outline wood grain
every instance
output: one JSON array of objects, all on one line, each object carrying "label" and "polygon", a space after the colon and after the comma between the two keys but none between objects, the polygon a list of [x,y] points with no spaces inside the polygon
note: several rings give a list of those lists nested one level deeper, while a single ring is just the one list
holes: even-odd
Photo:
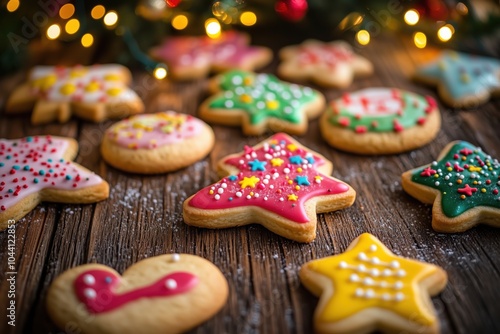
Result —
[{"label": "wood grain", "polygon": [[[244,138],[240,129],[214,126],[217,142],[211,155],[186,169],[163,175],[143,176],[123,173],[105,164],[98,153],[102,133],[112,122],[94,124],[74,119],[65,125],[53,124],[36,127],[29,125],[29,115],[11,116],[0,115],[0,138],[13,138],[37,134],[54,134],[76,138],[81,146],[76,161],[102,175],[111,185],[110,199],[93,205],[41,204],[16,225],[16,315],[16,328],[10,327],[3,316],[0,321],[0,333],[45,333],[74,332],[74,328],[56,329],[45,312],[45,294],[52,280],[68,268],[90,262],[98,262],[113,267],[120,272],[141,259],[170,252],[185,252],[205,257],[220,267],[229,282],[230,296],[227,304],[219,314],[192,332],[195,333],[312,333],[312,317],[317,301],[299,282],[297,271],[303,263],[312,259],[340,253],[362,232],[371,232],[397,254],[437,264],[448,272],[449,284],[441,295],[432,299],[441,320],[442,333],[500,333],[500,290],[497,285],[500,275],[500,230],[482,225],[459,235],[438,234],[431,229],[431,208],[418,202],[403,192],[400,181],[402,171],[430,162],[450,140],[463,139],[478,145],[494,156],[500,157],[500,99],[473,110],[454,110],[441,106],[444,128],[430,145],[406,154],[370,157],[354,155],[332,149],[321,139],[317,120],[311,122],[308,133],[299,139],[303,144],[324,155],[334,163],[333,176],[349,183],[357,192],[357,200],[352,207],[338,212],[319,215],[318,237],[312,244],[300,244],[280,237],[257,225],[217,231],[189,227],[182,222],[182,202],[194,192],[216,180],[215,165],[218,159],[242,149],[244,144],[254,145],[268,136]],[[416,65],[436,54],[434,49],[418,50],[398,36],[381,36],[358,52],[373,61],[376,69],[375,76],[355,81],[348,91],[373,86],[389,86],[435,95],[433,90],[408,80]],[[145,100],[147,112],[171,109],[194,115],[198,106],[206,96],[206,79],[185,83],[157,82],[142,71],[135,71],[134,87]],[[301,41],[305,34],[289,34],[279,29],[270,33],[255,35],[257,44],[267,45],[276,51],[282,46]],[[8,303],[5,276],[7,261],[7,235],[0,232],[0,315],[4,313]],[[0,79],[0,103],[4,104],[9,92],[23,79],[25,71]],[[330,100],[342,95],[342,90],[317,88]],[[109,50],[101,54],[97,51],[90,58],[104,63],[114,54]],[[276,58],[263,72],[274,72],[278,62]],[[54,63],[58,58],[44,56],[45,63]]]}]

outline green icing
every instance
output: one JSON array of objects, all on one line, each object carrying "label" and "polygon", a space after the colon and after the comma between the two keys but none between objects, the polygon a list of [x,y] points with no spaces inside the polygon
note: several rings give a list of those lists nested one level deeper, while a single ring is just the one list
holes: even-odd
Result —
[{"label": "green icing", "polygon": [[[424,124],[428,115],[428,112],[432,110],[435,105],[433,100],[429,104],[429,97],[423,97],[419,95],[402,91],[399,91],[403,102],[403,109],[398,113],[393,113],[384,115],[382,110],[379,115],[362,115],[354,113],[348,109],[348,103],[347,107],[341,98],[335,102],[337,106],[341,105],[336,114],[334,109],[329,111],[331,115],[329,119],[331,124],[352,130],[358,132],[387,132],[398,131],[415,126],[417,124]],[[392,89],[387,89],[388,93]]]},{"label": "green icing", "polygon": [[243,110],[248,113],[251,124],[259,124],[267,118],[277,118],[289,122],[297,124],[303,120],[304,106],[305,106],[318,98],[319,93],[310,88],[293,84],[289,84],[281,81],[273,75],[267,74],[257,74],[250,72],[236,70],[220,75],[220,82],[219,87],[223,92],[217,95],[210,101],[209,106],[211,108],[231,110]]},{"label": "green icing", "polygon": [[[496,208],[500,208],[500,163],[483,152],[477,147],[467,142],[461,141],[452,146],[451,148],[442,159],[429,165],[423,167],[416,170],[412,177],[412,181],[439,190],[442,195],[442,208],[445,215],[449,217],[455,217],[463,213],[472,208],[479,206],[486,206]],[[463,194],[464,198],[460,198]]]}]

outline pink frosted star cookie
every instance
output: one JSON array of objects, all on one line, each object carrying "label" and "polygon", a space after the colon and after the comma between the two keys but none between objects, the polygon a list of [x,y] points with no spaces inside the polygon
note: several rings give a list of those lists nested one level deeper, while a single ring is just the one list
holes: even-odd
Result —
[{"label": "pink frosted star cookie", "polygon": [[286,134],[279,133],[253,147],[246,146],[244,152],[234,154],[222,159],[218,166],[220,174],[225,176],[220,181],[199,191],[184,202],[183,213],[185,222],[190,225],[208,228],[226,228],[256,223],[260,224],[275,233],[290,239],[301,242],[311,242],[316,238],[317,213],[336,211],[351,206],[355,199],[355,192],[348,184],[329,176],[332,170],[332,164],[321,155],[301,145]]},{"label": "pink frosted star cookie", "polygon": [[71,161],[77,155],[78,145],[74,139],[69,138],[46,136],[35,136],[14,140],[0,139],[0,230],[7,229],[9,220],[17,221],[43,201],[70,203],[92,203],[108,198],[109,188],[107,182],[85,168]]},{"label": "pink frosted star cookie", "polygon": [[300,45],[294,46],[288,46],[280,50],[280,57],[282,61],[276,72],[282,77],[288,80],[298,81],[311,80],[320,85],[327,87],[347,88],[352,82],[354,77],[370,75],[373,71],[373,67],[370,61],[354,53],[350,45],[342,41],[326,43],[315,40],[307,40]]},{"label": "pink frosted star cookie", "polygon": [[133,333],[182,333],[200,324],[215,315],[225,305],[228,295],[228,284],[220,270],[210,262],[198,256],[185,254],[168,254],[142,260],[128,268],[121,276],[112,268],[98,264],[86,264],[68,270],[55,279],[47,293],[47,310],[51,318],[61,329],[76,328],[83,333],[106,333],[110,334]]},{"label": "pink frosted star cookie", "polygon": [[11,113],[24,112],[34,108],[31,118],[32,124],[41,124],[56,121],[63,123],[68,121],[72,114],[84,119],[95,122],[99,122],[109,118],[121,118],[143,112],[144,106],[141,100],[134,91],[127,86],[131,80],[131,75],[128,69],[120,65],[115,64],[67,67],[59,66],[35,66],[29,74],[28,82],[21,85],[12,93],[6,105],[6,112]]},{"label": "pink frosted star cookie", "polygon": [[169,111],[152,114],[137,115],[117,123],[110,127],[105,133],[101,147],[102,156],[110,165],[125,171],[146,174],[170,172],[190,165],[203,158],[212,150],[214,143],[214,135],[212,129],[204,122],[190,115]]},{"label": "pink frosted star cookie", "polygon": [[162,44],[152,49],[150,52],[153,57],[168,64],[171,75],[175,78],[181,80],[186,80],[202,78],[208,75],[210,71],[220,72],[232,69],[238,69],[251,71],[263,66],[270,62],[272,58],[272,52],[269,48],[261,47],[249,46],[249,35],[234,31],[224,32],[218,39],[213,39],[206,36],[196,37],[170,37]]}]

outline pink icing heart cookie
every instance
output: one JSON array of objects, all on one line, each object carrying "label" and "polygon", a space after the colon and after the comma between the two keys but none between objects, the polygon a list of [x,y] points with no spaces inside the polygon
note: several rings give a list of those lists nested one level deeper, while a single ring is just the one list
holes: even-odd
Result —
[{"label": "pink icing heart cookie", "polygon": [[351,93],[345,93],[342,97],[332,101],[320,121],[320,127],[323,138],[332,146],[346,151],[363,154],[394,154],[418,148],[428,143],[434,139],[439,131],[441,122],[440,114],[437,104],[433,98],[394,88],[369,88]]},{"label": "pink icing heart cookie", "polygon": [[31,119],[33,124],[39,124],[57,121],[61,123],[67,122],[73,114],[83,119],[95,122],[99,122],[109,118],[121,118],[143,112],[144,108],[142,101],[138,96],[128,85],[131,81],[131,74],[126,67],[116,64],[66,67],[60,66],[37,66],[32,69],[29,75],[28,82],[21,85],[12,93],[6,105],[7,113],[25,112],[33,108]]},{"label": "pink icing heart cookie", "polygon": [[263,66],[270,62],[272,58],[272,52],[269,48],[261,47],[249,46],[249,35],[234,31],[229,31],[223,33],[219,38],[213,39],[206,36],[196,37],[170,37],[162,44],[152,49],[150,53],[155,58],[167,63],[172,77],[182,80],[187,80],[206,77],[211,71],[221,72],[232,69],[238,69],[251,71]]},{"label": "pink icing heart cookie", "polygon": [[154,257],[140,261],[127,269],[122,276],[109,267],[98,264],[88,264],[69,269],[54,280],[47,293],[47,310],[53,321],[63,330],[70,324],[82,333],[178,333],[187,331],[214,316],[225,305],[228,295],[228,287],[226,279],[217,267],[210,262],[198,256],[185,254],[168,254]]},{"label": "pink icing heart cookie", "polygon": [[93,203],[107,198],[109,193],[108,183],[92,172],[81,166],[71,161],[77,155],[78,145],[74,139],[54,136],[34,136],[14,140],[0,139],[0,230],[7,229],[9,220],[17,221],[43,201],[70,203]]},{"label": "pink icing heart cookie", "polygon": [[110,165],[125,171],[146,174],[170,172],[190,165],[203,158],[212,150],[214,143],[214,135],[212,129],[204,122],[190,115],[169,111],[152,114],[137,115],[117,123],[110,127],[106,132],[103,139],[101,150],[103,157]]},{"label": "pink icing heart cookie", "polygon": [[184,220],[188,225],[210,228],[226,228],[256,223],[260,224],[275,233],[290,239],[301,242],[311,242],[316,238],[317,213],[334,211],[351,206],[355,199],[355,192],[348,184],[329,176],[332,170],[332,165],[325,157],[301,145],[287,134],[279,133],[253,147],[246,146],[244,152],[234,154],[222,159],[218,165],[220,174],[226,176],[219,181],[203,189],[185,201],[183,207]]}]

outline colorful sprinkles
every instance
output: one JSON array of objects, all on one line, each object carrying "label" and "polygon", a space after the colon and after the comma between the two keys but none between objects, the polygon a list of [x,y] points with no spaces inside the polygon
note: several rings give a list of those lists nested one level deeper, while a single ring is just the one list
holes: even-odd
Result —
[{"label": "colorful sprinkles", "polygon": [[470,209],[479,206],[487,206],[495,208],[500,208],[500,163],[495,159],[485,153],[478,147],[464,141],[460,141],[453,145],[440,161],[435,161],[429,165],[416,171],[412,176],[412,181],[421,184],[437,189],[442,193],[442,208],[445,215],[449,217],[456,217]]},{"label": "colorful sprinkles", "polygon": [[100,177],[76,167],[74,163],[63,158],[64,153],[68,147],[68,141],[48,136],[35,136],[14,140],[0,139],[0,211],[5,211],[27,196],[47,188],[60,189],[77,189],[98,184],[103,181]]},{"label": "colorful sprinkles", "polygon": [[221,77],[219,87],[223,92],[214,97],[209,104],[209,108],[231,110],[242,110],[247,113],[251,124],[259,124],[269,118],[275,118],[295,124],[301,123],[304,119],[304,107],[317,99],[319,93],[310,88],[284,82],[281,81],[273,75],[267,74],[257,74],[250,72],[235,70],[219,76]]},{"label": "colorful sprinkles", "polygon": [[304,206],[306,201],[312,197],[326,195],[343,193],[350,189],[347,185],[326,176],[317,171],[317,167],[324,164],[323,159],[314,155],[306,149],[297,147],[291,140],[291,138],[283,134],[276,134],[261,146],[255,148],[246,146],[244,152],[240,155],[229,158],[223,163],[236,167],[240,172],[235,175],[231,175],[208,187],[199,191],[189,202],[190,206],[205,209],[219,209],[234,208],[244,206],[256,206],[277,214],[297,223],[305,223],[309,221]]}]

